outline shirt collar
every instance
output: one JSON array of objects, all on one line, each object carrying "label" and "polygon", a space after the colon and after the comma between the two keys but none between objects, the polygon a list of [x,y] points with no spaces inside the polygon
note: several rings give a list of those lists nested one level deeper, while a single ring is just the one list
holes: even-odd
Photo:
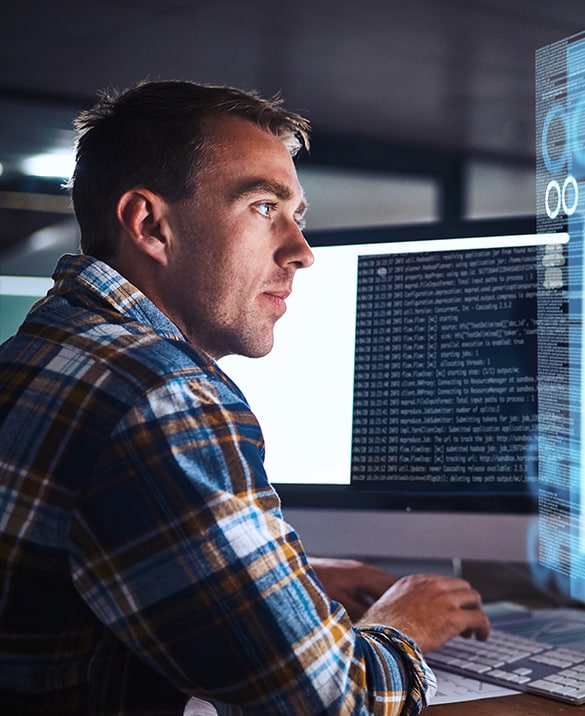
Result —
[{"label": "shirt collar", "polygon": [[187,341],[188,340],[175,324],[151,301],[137,288],[109,265],[90,256],[66,254],[60,258],[52,277],[55,283],[51,293],[56,294],[65,293],[72,290],[88,292],[94,295],[98,293],[101,299],[118,312],[141,323],[148,323],[156,333],[166,338]]}]

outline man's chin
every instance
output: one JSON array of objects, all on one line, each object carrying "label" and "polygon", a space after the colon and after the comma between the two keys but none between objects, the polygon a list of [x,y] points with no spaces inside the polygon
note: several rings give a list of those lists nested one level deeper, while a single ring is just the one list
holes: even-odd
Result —
[{"label": "man's chin", "polygon": [[249,358],[260,358],[264,357],[270,353],[274,345],[274,337],[272,333],[270,336],[266,336],[261,339],[258,337],[254,337],[254,339],[242,340],[233,345],[232,350],[224,355],[237,355]]},{"label": "man's chin", "polygon": [[245,352],[243,351],[238,354],[246,357],[255,359],[264,357],[270,353],[274,344],[272,342],[269,347],[262,348],[251,350],[253,349],[249,349]]}]

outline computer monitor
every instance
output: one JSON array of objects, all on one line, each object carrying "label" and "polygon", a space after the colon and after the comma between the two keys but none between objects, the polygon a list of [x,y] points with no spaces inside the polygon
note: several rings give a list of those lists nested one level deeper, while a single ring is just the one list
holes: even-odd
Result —
[{"label": "computer monitor", "polygon": [[264,430],[267,474],[280,492],[285,512],[310,553],[360,557],[536,560],[537,356],[538,267],[549,245],[562,246],[566,234],[461,235],[409,241],[418,232],[405,230],[328,233],[328,246],[314,246],[315,266],[298,272],[286,315],[276,324],[274,350],[261,360],[227,356],[220,364],[244,391]]}]

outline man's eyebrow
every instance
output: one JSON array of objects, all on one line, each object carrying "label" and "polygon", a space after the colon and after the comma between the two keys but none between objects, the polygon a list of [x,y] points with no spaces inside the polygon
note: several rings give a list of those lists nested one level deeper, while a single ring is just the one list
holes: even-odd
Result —
[{"label": "man's eyebrow", "polygon": [[236,186],[230,193],[230,199],[234,201],[245,198],[248,196],[259,193],[268,193],[273,195],[280,200],[290,200],[293,196],[292,192],[288,186],[279,182],[273,182],[261,179],[253,179]]},{"label": "man's eyebrow", "polygon": [[308,211],[309,207],[307,200],[303,197],[297,208],[295,213],[296,213],[300,222],[304,225],[305,217]]}]

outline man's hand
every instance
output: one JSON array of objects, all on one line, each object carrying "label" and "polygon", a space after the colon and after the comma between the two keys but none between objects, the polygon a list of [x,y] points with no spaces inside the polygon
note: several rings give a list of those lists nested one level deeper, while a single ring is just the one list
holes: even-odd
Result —
[{"label": "man's hand", "polygon": [[470,636],[474,634],[478,639],[485,640],[489,633],[489,621],[482,609],[480,595],[464,580],[458,578],[435,575],[413,575],[399,580],[384,593],[367,611],[360,620],[358,625],[381,624],[394,627],[415,641],[423,653],[427,653],[438,647],[456,635]]},{"label": "man's hand", "polygon": [[396,582],[396,578],[380,568],[368,565],[355,560],[341,559],[309,558],[310,563],[330,598],[341,603],[354,621],[360,618],[368,607],[379,598]]}]

